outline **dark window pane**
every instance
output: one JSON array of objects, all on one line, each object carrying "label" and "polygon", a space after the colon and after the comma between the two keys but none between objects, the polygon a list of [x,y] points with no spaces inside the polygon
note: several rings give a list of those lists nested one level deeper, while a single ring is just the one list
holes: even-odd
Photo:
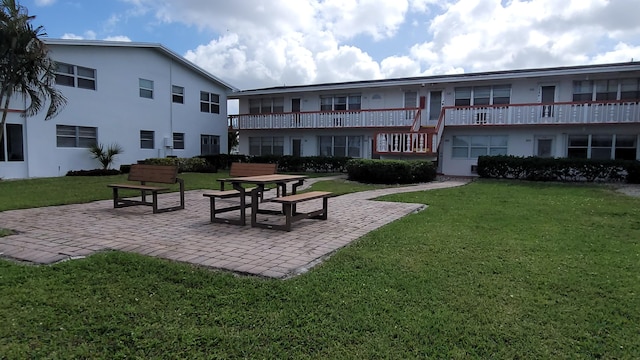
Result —
[{"label": "dark window pane", "polygon": [[95,80],[84,79],[82,78],[78,78],[78,88],[81,88],[95,90]]},{"label": "dark window pane", "polygon": [[579,158],[586,159],[587,157],[587,148],[569,148],[568,151],[568,158]]},{"label": "dark window pane", "polygon": [[75,86],[74,79],[74,77],[72,76],[63,75],[59,74],[56,74],[56,83],[57,85],[68,86]]},{"label": "dark window pane", "polygon": [[634,147],[633,149],[629,148],[616,148],[615,153],[615,159],[618,160],[636,160],[636,150]]},{"label": "dark window pane", "polygon": [[[7,149],[8,161],[24,161],[23,144],[23,138],[22,125],[18,124],[6,124],[7,145]],[[0,151],[2,151],[1,147]]]}]

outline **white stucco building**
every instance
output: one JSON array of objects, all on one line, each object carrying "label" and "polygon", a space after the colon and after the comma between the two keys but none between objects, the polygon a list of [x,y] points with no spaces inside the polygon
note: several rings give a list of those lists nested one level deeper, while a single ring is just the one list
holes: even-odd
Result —
[{"label": "white stucco building", "polygon": [[310,156],[317,155],[347,156],[365,158],[416,158],[437,159],[439,172],[449,175],[474,176],[478,156],[504,154],[523,156],[599,158],[614,159],[640,159],[640,62],[520,70],[296,86],[289,86],[250,90],[230,94],[229,98],[239,100],[239,115],[232,117],[232,125],[240,134],[240,153],[255,155],[276,154]]},{"label": "white stucco building", "polygon": [[56,85],[67,99],[67,104],[58,117],[44,121],[45,111],[33,117],[25,118],[19,115],[25,108],[24,98],[13,98],[6,128],[6,140],[0,146],[0,178],[17,178],[61,176],[70,170],[93,169],[101,167],[86,149],[94,142],[106,145],[117,143],[125,150],[114,162],[115,169],[121,164],[130,164],[142,159],[167,156],[190,157],[202,154],[214,154],[227,151],[227,95],[233,87],[161,45],[147,43],[44,39],[50,50],[50,56],[58,63]]}]

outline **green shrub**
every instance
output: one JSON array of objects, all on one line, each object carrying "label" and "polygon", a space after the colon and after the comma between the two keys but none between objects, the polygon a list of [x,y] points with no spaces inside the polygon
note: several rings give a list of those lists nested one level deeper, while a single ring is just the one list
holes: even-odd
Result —
[{"label": "green shrub", "polygon": [[144,164],[157,165],[177,165],[180,173],[185,172],[189,172],[210,173],[218,171],[214,166],[209,163],[206,159],[199,157],[187,158],[169,157],[164,158],[151,158],[144,160]]},{"label": "green shrub", "polygon": [[591,182],[602,181],[625,181],[630,182],[634,177],[634,171],[637,161],[577,159],[504,156],[479,156],[478,161],[478,173],[479,177],[492,178],[525,179],[535,181]]},{"label": "green shrub", "polygon": [[121,173],[119,170],[111,169],[94,169],[90,170],[82,170],[68,171],[65,176],[105,176],[118,175]]},{"label": "green shrub", "polygon": [[348,174],[348,179],[366,183],[389,184],[401,184],[433,181],[436,176],[436,170],[434,164],[429,161],[416,160],[412,161],[393,160],[355,159],[351,159],[346,164],[346,170]]},{"label": "green shrub", "polygon": [[626,177],[627,183],[637,184],[640,184],[640,161],[630,161],[626,164],[627,178]]}]

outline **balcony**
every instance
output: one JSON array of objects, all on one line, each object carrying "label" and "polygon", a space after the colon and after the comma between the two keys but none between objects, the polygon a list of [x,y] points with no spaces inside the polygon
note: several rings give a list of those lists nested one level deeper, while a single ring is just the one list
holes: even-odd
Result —
[{"label": "balcony", "polygon": [[237,130],[262,129],[315,129],[338,128],[364,128],[411,127],[419,113],[419,109],[411,108],[407,109],[354,110],[342,111],[327,111],[307,112],[260,114],[230,115],[230,127]]},{"label": "balcony", "polygon": [[536,104],[519,104],[484,106],[450,107],[444,107],[444,126],[480,126],[503,125],[534,125],[557,124],[596,124],[619,123],[640,123],[640,105],[638,101],[609,101],[607,102],[572,103]]}]

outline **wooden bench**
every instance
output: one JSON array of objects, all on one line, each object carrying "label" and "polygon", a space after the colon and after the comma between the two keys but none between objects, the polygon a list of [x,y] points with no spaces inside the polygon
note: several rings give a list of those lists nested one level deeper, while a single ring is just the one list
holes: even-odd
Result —
[{"label": "wooden bench", "polygon": [[[215,203],[215,199],[224,199],[240,197],[240,192],[236,190],[215,190],[202,194],[210,199],[210,221],[213,223],[225,223],[237,225],[245,225],[246,223],[245,209],[251,206],[251,201],[248,202],[243,198],[238,205],[216,208]],[[240,219],[229,219],[216,217],[216,214],[218,214],[236,210],[240,210]],[[249,191],[245,192],[245,196],[251,196],[251,191],[249,188]]]},{"label": "wooden bench", "polygon": [[[233,178],[238,177],[256,176],[263,175],[269,175],[276,174],[277,168],[277,164],[267,163],[245,163],[233,162],[229,172],[229,176]],[[227,182],[226,179],[219,179],[220,185],[220,190],[224,191],[224,183]]]},{"label": "wooden bench", "polygon": [[[179,167],[175,166],[135,164],[131,166],[127,181],[137,181],[141,184],[109,184],[107,186],[113,189],[113,196],[114,208],[119,208],[131,206],[142,205],[152,206],[153,213],[157,213],[184,209],[184,181],[177,177]],[[164,184],[174,184],[178,183],[180,187],[180,205],[166,208],[158,208],[158,204],[157,197],[158,193],[170,190],[167,186],[155,186],[147,185],[147,183]],[[127,189],[140,191],[141,200],[127,199],[120,197],[119,189]],[[147,194],[151,194],[152,199],[150,203],[146,198]]]},{"label": "wooden bench", "polygon": [[[251,206],[251,202],[247,202],[246,199],[241,199],[240,204],[220,208],[216,208],[215,203],[215,199],[226,199],[240,197],[240,192],[236,190],[224,190],[224,186],[225,182],[230,182],[226,179],[219,179],[220,185],[220,190],[214,190],[208,191],[202,195],[210,199],[210,221],[213,223],[226,223],[238,225],[246,225],[245,209]],[[231,178],[264,175],[271,175],[276,173],[277,169],[277,164],[257,163],[243,163],[233,162],[231,166],[229,174]],[[223,213],[236,210],[240,210],[240,219],[229,219],[216,217],[216,214]],[[245,190],[245,196],[251,196],[251,192],[256,188],[249,188]],[[260,199],[263,199],[263,194],[259,193]]]},{"label": "wooden bench", "polygon": [[[315,219],[326,220],[328,215],[328,198],[332,196],[332,192],[315,191],[310,192],[274,198],[270,201],[282,204],[285,217],[285,223],[280,225],[274,224],[258,223],[255,218],[256,214],[252,214],[252,226],[256,226],[287,231],[291,231],[291,227],[293,222],[303,219]],[[296,211],[296,205],[299,203],[317,199],[322,199],[323,204],[322,209],[304,213],[300,213]]]}]

